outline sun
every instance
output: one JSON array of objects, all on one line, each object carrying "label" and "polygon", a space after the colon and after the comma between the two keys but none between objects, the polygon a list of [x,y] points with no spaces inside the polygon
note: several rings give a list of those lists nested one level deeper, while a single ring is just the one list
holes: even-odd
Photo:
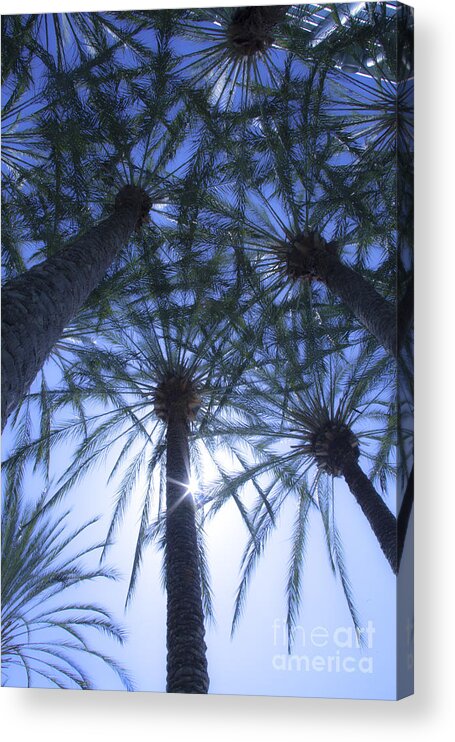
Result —
[{"label": "sun", "polygon": [[193,496],[197,495],[199,491],[199,483],[197,479],[194,475],[191,475],[189,479],[188,485],[187,488],[187,493],[192,495]]}]

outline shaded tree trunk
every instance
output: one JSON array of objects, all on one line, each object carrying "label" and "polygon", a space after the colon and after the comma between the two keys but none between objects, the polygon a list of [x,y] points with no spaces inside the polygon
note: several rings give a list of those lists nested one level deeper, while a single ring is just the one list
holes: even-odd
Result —
[{"label": "shaded tree trunk", "polygon": [[343,301],[356,317],[387,351],[390,355],[397,357],[397,319],[394,305],[383,298],[365,278],[341,261],[338,256],[326,250],[316,249],[311,251],[306,259],[311,270],[327,287],[331,291]]},{"label": "shaded tree trunk", "polygon": [[126,186],[117,196],[114,213],[64,249],[6,284],[2,290],[2,430],[10,413],[15,409],[29,389],[30,385],[64,330],[102,279],[105,273],[148,209],[147,199],[142,190],[133,186]]},{"label": "shaded tree trunk", "polygon": [[171,414],[168,421],[167,438],[166,541],[166,559],[165,563],[167,600],[167,693],[191,693],[204,694],[208,692],[209,680],[207,669],[204,618],[202,604],[202,593],[194,504],[192,496],[187,491],[189,479],[189,453],[187,424],[178,414]]},{"label": "shaded tree trunk", "polygon": [[354,456],[347,456],[343,461],[342,472],[351,492],[360,506],[370,525],[382,550],[395,574],[397,573],[398,564],[397,557],[397,523],[396,519],[374,488],[368,477],[363,472]]}]

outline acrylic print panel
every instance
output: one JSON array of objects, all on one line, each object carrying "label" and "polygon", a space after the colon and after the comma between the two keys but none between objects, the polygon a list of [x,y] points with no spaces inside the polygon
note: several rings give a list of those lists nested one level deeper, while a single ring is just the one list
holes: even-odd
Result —
[{"label": "acrylic print panel", "polygon": [[399,3],[374,2],[2,16],[3,140],[2,424],[4,428],[2,519],[2,682],[5,686],[287,696],[396,699],[412,693],[412,521],[413,499],[412,390],[413,21],[411,9]]}]

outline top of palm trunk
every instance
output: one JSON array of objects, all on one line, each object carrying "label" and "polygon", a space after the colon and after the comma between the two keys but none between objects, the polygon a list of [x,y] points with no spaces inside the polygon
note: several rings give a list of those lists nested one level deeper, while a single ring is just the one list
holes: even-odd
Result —
[{"label": "top of palm trunk", "polygon": [[333,476],[339,477],[342,473],[343,463],[348,457],[354,456],[356,461],[359,457],[360,453],[359,446],[359,441],[349,427],[342,423],[338,423],[335,421],[327,421],[327,423],[314,432],[310,440],[310,449],[319,469]]},{"label": "top of palm trunk", "polygon": [[294,280],[300,279],[311,281],[320,279],[315,270],[312,259],[317,251],[325,250],[333,255],[337,255],[337,245],[335,241],[327,242],[318,232],[305,230],[288,240],[279,251],[279,255],[285,264],[285,269],[288,276]]},{"label": "top of palm trunk", "polygon": [[131,184],[127,184],[118,191],[115,199],[114,210],[117,211],[123,208],[132,208],[136,207],[137,211],[137,220],[135,230],[137,232],[141,229],[142,225],[148,222],[149,218],[149,212],[152,206],[152,202],[150,197],[145,190],[138,186]]},{"label": "top of palm trunk", "polygon": [[228,27],[227,35],[234,52],[239,56],[251,56],[265,52],[274,43],[273,28],[278,22],[284,18],[288,6],[248,6],[235,9]]},{"label": "top of palm trunk", "polygon": [[320,471],[336,477],[342,476],[343,466],[347,459],[358,461],[360,454],[360,447],[359,440],[350,427],[349,421],[340,408],[330,411],[326,405],[317,399],[302,408],[294,408],[291,415],[299,432],[300,444],[292,446],[314,462]]},{"label": "top of palm trunk", "polygon": [[193,381],[183,372],[175,374],[170,374],[164,377],[156,387],[153,397],[155,413],[160,420],[168,422],[171,417],[176,417],[181,419],[185,423],[194,421],[201,404],[201,398]]}]

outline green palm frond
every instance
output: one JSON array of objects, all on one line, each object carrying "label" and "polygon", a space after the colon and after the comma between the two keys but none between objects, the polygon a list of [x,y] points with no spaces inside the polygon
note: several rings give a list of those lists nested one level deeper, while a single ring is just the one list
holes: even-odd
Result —
[{"label": "green palm frond", "polygon": [[91,553],[100,549],[101,544],[87,543],[86,533],[97,519],[86,522],[78,528],[68,529],[69,511],[60,511],[54,506],[48,507],[49,498],[44,494],[35,505],[27,504],[26,499],[15,487],[7,490],[3,499],[2,516],[2,660],[3,684],[7,685],[24,672],[26,686],[42,685],[43,679],[51,686],[87,689],[95,687],[91,677],[89,656],[105,664],[118,675],[123,685],[129,690],[134,689],[127,672],[118,661],[104,652],[94,637],[97,632],[122,644],[126,638],[125,632],[115,621],[110,612],[98,604],[83,601],[83,583],[101,579],[117,580],[116,572],[110,568],[92,569],[85,565]]}]

